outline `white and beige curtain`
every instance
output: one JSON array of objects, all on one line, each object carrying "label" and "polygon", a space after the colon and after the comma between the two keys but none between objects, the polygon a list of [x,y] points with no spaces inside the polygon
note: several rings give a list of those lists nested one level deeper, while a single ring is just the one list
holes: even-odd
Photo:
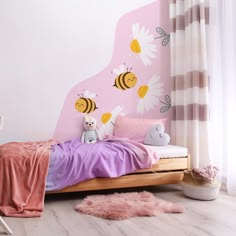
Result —
[{"label": "white and beige curtain", "polygon": [[229,194],[236,196],[236,143],[235,139],[236,131],[236,42],[236,0],[212,0],[210,3],[209,45],[208,49],[209,53],[210,92],[210,140],[209,138],[210,155],[212,163],[218,167],[221,171],[222,181],[222,186],[226,189]]},{"label": "white and beige curtain", "polygon": [[171,122],[171,136],[173,144],[187,147],[191,156],[191,167],[202,167],[209,164],[208,132],[209,114],[209,82],[208,67],[207,42],[209,18],[209,12],[208,1],[204,0],[170,0],[169,8],[170,14],[170,40],[171,62],[171,70],[172,90],[171,95],[173,115],[173,119]]}]

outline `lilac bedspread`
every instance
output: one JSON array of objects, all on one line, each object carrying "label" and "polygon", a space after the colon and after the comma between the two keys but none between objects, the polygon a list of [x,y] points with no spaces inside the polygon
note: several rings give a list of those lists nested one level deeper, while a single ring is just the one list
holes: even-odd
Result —
[{"label": "lilac bedspread", "polygon": [[51,150],[49,167],[46,185],[46,191],[62,189],[62,188],[76,184],[82,181],[98,177],[117,177],[134,171],[139,169],[151,167],[152,164],[159,160],[159,157],[154,153],[141,144],[130,141],[127,139],[112,138],[100,141],[94,144],[81,143],[79,139],[75,139],[54,145]]}]

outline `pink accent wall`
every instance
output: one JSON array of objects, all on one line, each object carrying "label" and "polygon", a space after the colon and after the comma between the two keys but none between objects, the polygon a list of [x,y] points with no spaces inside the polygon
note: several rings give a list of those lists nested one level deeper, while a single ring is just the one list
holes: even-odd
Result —
[{"label": "pink accent wall", "polygon": [[[170,69],[169,42],[163,47],[163,40],[168,38],[169,30],[168,1],[158,1],[128,13],[119,20],[116,30],[113,55],[110,64],[98,74],[75,85],[69,92],[66,98],[60,114],[54,134],[54,140],[63,141],[77,137],[80,137],[83,129],[83,120],[86,113],[78,111],[75,107],[75,104],[85,89],[97,95],[92,98],[97,107],[94,111],[88,114],[97,119],[100,126],[103,124],[101,118],[104,113],[111,112],[118,106],[123,108],[119,111],[131,117],[150,118],[168,118],[170,121],[171,113],[171,109],[164,111],[164,107],[168,107],[168,101],[166,95],[170,96]],[[124,62],[128,68],[132,68],[131,72],[135,74],[137,78],[137,82],[135,86],[124,90],[119,89],[114,86],[115,79],[118,75],[114,74],[113,70],[120,67]],[[148,64],[141,58],[140,54],[133,52],[130,47],[131,42],[134,38],[138,38],[141,48],[142,55],[146,58],[148,58],[150,63]],[[148,85],[149,89],[145,97],[141,99],[138,95],[139,88],[143,85]],[[157,83],[154,87],[151,82],[153,77],[160,77]],[[138,32],[134,33],[133,29],[135,24],[139,26]],[[163,32],[157,32],[156,27],[163,29]],[[94,37],[94,42],[99,48],[99,44]],[[169,131],[169,121],[165,130]],[[146,99],[142,106],[140,104],[140,100],[144,101]],[[166,31],[166,36],[162,33]],[[141,111],[137,108],[141,106]],[[84,46],[89,48],[89,45]],[[152,57],[153,53],[155,58]]]}]

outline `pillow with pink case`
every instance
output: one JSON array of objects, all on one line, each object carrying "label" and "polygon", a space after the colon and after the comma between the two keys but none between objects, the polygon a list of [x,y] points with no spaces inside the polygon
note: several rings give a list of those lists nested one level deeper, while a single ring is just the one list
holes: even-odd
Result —
[{"label": "pillow with pink case", "polygon": [[119,115],[116,120],[114,130],[114,136],[124,138],[128,138],[133,141],[140,142],[138,143],[143,143],[146,135],[150,127],[151,127],[156,124],[162,124],[164,127],[167,119],[166,118],[158,119],[137,118],[128,117],[123,115]]}]

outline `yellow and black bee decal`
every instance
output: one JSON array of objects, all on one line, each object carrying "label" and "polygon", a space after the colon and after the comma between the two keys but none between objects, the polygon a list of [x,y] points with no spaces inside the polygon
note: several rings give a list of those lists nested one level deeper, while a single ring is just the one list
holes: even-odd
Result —
[{"label": "yellow and black bee decal", "polygon": [[137,76],[133,73],[131,71],[132,68],[128,69],[125,63],[123,64],[122,64],[117,68],[115,68],[112,72],[112,73],[117,75],[117,77],[115,79],[114,84],[113,86],[117,88],[122,90],[126,90],[131,88],[135,86],[137,82]]},{"label": "yellow and black bee decal", "polygon": [[89,94],[88,90],[85,90],[82,96],[80,95],[79,94],[80,98],[76,100],[75,105],[75,107],[78,112],[85,113],[90,113],[94,112],[97,108],[95,101],[92,98],[96,96],[94,93],[90,94]]},{"label": "yellow and black bee decal", "polygon": [[124,90],[129,89],[135,86],[137,82],[137,78],[135,74],[130,71],[125,72],[121,73],[120,73],[115,79],[114,85],[112,85],[119,89]]}]

